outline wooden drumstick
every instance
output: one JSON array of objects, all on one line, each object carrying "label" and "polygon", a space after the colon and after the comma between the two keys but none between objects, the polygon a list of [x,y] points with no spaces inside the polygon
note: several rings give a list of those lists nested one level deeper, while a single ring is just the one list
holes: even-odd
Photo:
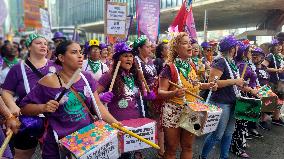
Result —
[{"label": "wooden drumstick", "polygon": [[80,75],[81,69],[77,69],[74,73],[69,81],[66,85],[63,90],[56,99],[57,103],[58,102],[62,99],[63,96],[72,85],[75,81]]},{"label": "wooden drumstick", "polygon": [[[187,90],[184,91],[189,94],[190,94],[190,95],[195,97],[201,100],[205,100],[203,98]],[[170,84],[178,88],[184,88],[176,84],[171,81],[169,81]]]},{"label": "wooden drumstick", "polygon": [[149,94],[150,90],[149,87],[145,78],[142,70],[141,71],[141,76],[143,77],[141,77],[147,91]]},{"label": "wooden drumstick", "polygon": [[0,149],[0,156],[2,157],[5,150],[13,134],[14,133],[10,130],[9,129],[8,134],[3,143]]},{"label": "wooden drumstick", "polygon": [[149,145],[153,147],[153,148],[160,149],[160,147],[154,143],[149,140],[148,140],[129,130],[124,127],[122,127],[115,123],[112,123],[112,127],[113,127],[122,131],[136,138]]},{"label": "wooden drumstick", "polygon": [[[212,87],[211,87],[206,100],[205,104],[208,104],[212,94]],[[216,83],[218,79],[218,76],[215,76],[213,82]]]},{"label": "wooden drumstick", "polygon": [[109,88],[109,92],[111,92],[113,88],[116,77],[121,63],[121,61],[118,61],[118,62],[115,69],[111,83]]},{"label": "wooden drumstick", "polygon": [[242,72],[241,77],[241,78],[245,78],[244,77],[248,64],[246,63]]}]

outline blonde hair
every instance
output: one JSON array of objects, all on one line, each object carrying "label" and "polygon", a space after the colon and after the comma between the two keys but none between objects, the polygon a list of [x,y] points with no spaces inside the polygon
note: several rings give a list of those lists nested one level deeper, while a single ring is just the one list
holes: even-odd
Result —
[{"label": "blonde hair", "polygon": [[179,32],[179,34],[178,32],[176,36],[175,34],[175,37],[169,41],[169,45],[170,49],[169,54],[169,62],[174,62],[174,60],[178,55],[178,53],[176,49],[179,44],[181,43],[181,39],[186,36],[187,36],[189,35],[185,32]]}]

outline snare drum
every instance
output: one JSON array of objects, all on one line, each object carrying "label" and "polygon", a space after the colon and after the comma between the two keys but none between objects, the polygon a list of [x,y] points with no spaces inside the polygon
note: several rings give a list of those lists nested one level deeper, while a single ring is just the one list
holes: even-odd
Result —
[{"label": "snare drum", "polygon": [[96,122],[85,127],[59,140],[59,143],[64,146],[67,150],[71,152],[74,157],[78,159],[98,158],[106,158],[115,159],[119,157],[118,142],[117,130],[114,129],[108,124],[103,121],[96,121]]},{"label": "snare drum", "polygon": [[184,108],[179,122],[179,126],[184,129],[198,136],[215,131],[217,127],[222,113],[222,109],[217,107],[217,106],[209,104],[206,104],[202,102],[189,102]]},{"label": "snare drum", "polygon": [[278,107],[277,101],[278,99],[277,95],[273,92],[269,86],[265,85],[257,89],[258,91],[258,97],[261,98],[262,103],[261,112],[274,112]]},{"label": "snare drum", "polygon": [[251,98],[245,97],[239,97],[238,99],[237,97],[235,108],[235,118],[237,119],[250,121],[254,122],[258,122],[260,117],[261,107],[262,103],[260,99]]}]

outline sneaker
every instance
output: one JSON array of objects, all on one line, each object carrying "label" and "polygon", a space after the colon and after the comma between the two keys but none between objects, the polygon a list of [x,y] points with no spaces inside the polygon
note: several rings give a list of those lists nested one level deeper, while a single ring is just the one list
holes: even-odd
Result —
[{"label": "sneaker", "polygon": [[249,131],[249,133],[252,137],[257,138],[261,138],[264,136],[260,134],[256,129],[253,129]]},{"label": "sneaker", "polygon": [[250,157],[245,151],[240,154],[238,156],[242,158],[250,158]]},{"label": "sneaker", "polygon": [[271,130],[271,126],[267,123],[269,122],[262,121],[260,122],[259,123],[259,127],[265,130]]},{"label": "sneaker", "polygon": [[278,120],[272,119],[272,124],[280,126],[284,126],[284,122],[280,119]]}]

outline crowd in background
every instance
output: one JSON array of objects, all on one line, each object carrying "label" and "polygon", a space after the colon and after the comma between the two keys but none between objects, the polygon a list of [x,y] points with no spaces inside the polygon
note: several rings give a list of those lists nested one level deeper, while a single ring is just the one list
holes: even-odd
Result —
[{"label": "crowd in background", "polygon": [[[197,40],[193,39],[185,32],[175,33],[168,39],[163,40],[156,44],[151,42],[145,37],[140,37],[131,42],[119,41],[114,44],[107,44],[94,39],[88,41],[83,45],[66,39],[61,32],[56,32],[51,42],[41,35],[33,34],[17,43],[12,41],[0,41],[0,79],[1,89],[0,112],[4,126],[0,132],[0,143],[4,140],[6,132],[12,131],[14,135],[3,156],[7,158],[31,158],[39,144],[43,158],[59,158],[62,154],[62,150],[58,146],[57,140],[82,128],[93,122],[93,115],[100,118],[92,106],[95,101],[101,113],[101,118],[108,123],[115,123],[122,125],[120,121],[139,118],[149,118],[157,121],[158,133],[158,143],[161,148],[157,153],[157,158],[171,159],[176,157],[176,151],[181,147],[181,159],[192,158],[192,147],[195,137],[193,133],[179,127],[178,123],[183,110],[183,106],[188,102],[198,102],[197,98],[186,93],[186,89],[206,99],[210,89],[214,90],[209,102],[218,106],[223,110],[217,129],[206,137],[200,157],[206,159],[213,148],[217,143],[221,142],[221,148],[220,158],[229,158],[229,150],[240,157],[247,158],[251,157],[246,152],[247,147],[246,140],[264,137],[257,130],[261,128],[270,131],[271,125],[267,122],[272,116],[272,124],[284,126],[280,110],[283,104],[284,92],[284,43],[284,32],[278,33],[270,43],[266,43],[259,46],[253,44],[247,39],[237,39],[231,35],[223,37],[220,41],[213,40],[199,44]],[[271,114],[261,113],[259,124],[234,118],[234,108],[239,92],[246,97],[258,98],[256,88],[267,85],[278,95],[278,109]],[[82,68],[82,74],[76,80],[72,88],[66,92],[61,100],[56,100],[59,95],[74,73],[78,68]],[[143,151],[136,151],[132,153],[123,153],[120,158],[143,158]],[[108,91],[118,62],[121,62],[113,90]],[[184,88],[177,88],[169,83],[172,82],[178,84]],[[141,80],[145,77],[146,83]],[[253,144],[248,148],[253,149]],[[240,77],[244,70],[244,76]],[[102,104],[106,104],[108,109]]]}]

